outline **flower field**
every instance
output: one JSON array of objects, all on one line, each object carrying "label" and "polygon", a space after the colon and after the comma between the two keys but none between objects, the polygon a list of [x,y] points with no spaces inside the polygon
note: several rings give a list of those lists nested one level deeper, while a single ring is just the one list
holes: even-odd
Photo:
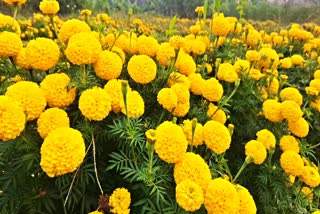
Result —
[{"label": "flower field", "polygon": [[188,19],[137,16],[132,10],[120,18],[115,19],[105,13],[83,10],[75,17],[60,17],[58,13],[60,8],[58,0],[42,0],[39,5],[40,12],[28,18],[19,18],[20,6],[29,3],[24,0],[2,0],[13,8],[12,16],[0,13],[0,214],[52,214],[150,213],[179,214],[193,213],[226,214],[272,214],[277,213],[320,214],[320,176],[319,171],[320,141],[320,26],[314,23],[292,23],[287,26],[280,26],[271,21],[263,22],[247,21],[242,18],[228,17],[221,13],[218,5],[214,6],[212,17],[208,17],[208,1],[194,10],[198,18],[192,20]]}]

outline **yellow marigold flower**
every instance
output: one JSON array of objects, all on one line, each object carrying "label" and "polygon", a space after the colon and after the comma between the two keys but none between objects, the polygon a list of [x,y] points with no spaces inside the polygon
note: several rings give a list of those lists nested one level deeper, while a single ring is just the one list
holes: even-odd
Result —
[{"label": "yellow marigold flower", "polygon": [[246,53],[246,60],[250,61],[251,62],[255,62],[260,60],[260,56],[261,57],[259,52],[255,50],[248,50]]},{"label": "yellow marigold flower", "polygon": [[273,94],[274,95],[278,94],[279,86],[279,82],[277,78],[275,77],[271,77],[270,79],[269,77],[266,79],[267,83],[267,91],[269,94]]},{"label": "yellow marigold flower", "polygon": [[144,101],[139,92],[129,90],[127,93],[127,101],[126,99],[127,105],[128,115],[127,115],[125,105],[123,100],[124,99],[120,100],[120,104],[121,112],[129,117],[130,118],[134,118],[142,116],[144,113],[145,108],[144,105]]},{"label": "yellow marigold flower", "polygon": [[204,82],[202,86],[202,96],[212,102],[216,102],[220,100],[222,98],[223,94],[223,87],[216,78],[211,78],[205,81]]},{"label": "yellow marigold flower", "polygon": [[183,131],[182,127],[178,125],[168,121],[165,121],[156,128],[156,134],[157,138],[155,144],[155,150],[159,157],[159,158],[168,163],[175,163],[181,160],[187,149],[188,143]]},{"label": "yellow marigold flower", "polygon": [[220,178],[216,178],[216,179],[211,180],[206,190],[206,192],[204,196],[204,205],[207,211],[212,214],[217,213],[228,213],[232,214],[239,213],[240,207],[240,199],[236,189],[232,183],[224,179]]},{"label": "yellow marigold flower", "polygon": [[310,187],[313,188],[315,188],[319,186],[320,182],[320,176],[318,171],[316,167],[310,166],[304,166],[303,169],[303,171],[299,178],[306,184]]},{"label": "yellow marigold flower", "polygon": [[31,40],[28,44],[26,48],[26,61],[32,68],[46,71],[52,68],[58,63],[60,56],[60,50],[58,45],[52,40],[51,39],[38,37],[38,38]]},{"label": "yellow marigold flower", "polygon": [[5,95],[12,98],[21,103],[23,109],[27,115],[27,120],[31,121],[38,118],[40,115],[44,110],[47,104],[45,96],[43,92],[36,83],[28,81],[20,81],[8,87]]},{"label": "yellow marigold flower", "polygon": [[276,144],[276,139],[273,133],[267,129],[263,129],[261,130],[256,133],[257,139],[258,141],[262,142],[265,147],[267,150],[274,149]]},{"label": "yellow marigold flower", "polygon": [[190,83],[190,90],[193,94],[197,95],[201,95],[202,91],[202,87],[201,87],[205,80],[202,77],[200,73],[191,73],[188,77],[188,79]]},{"label": "yellow marigold flower", "polygon": [[314,79],[310,81],[309,86],[315,88],[320,92],[320,79]]},{"label": "yellow marigold flower", "polygon": [[288,87],[283,89],[280,91],[280,97],[282,101],[289,100],[291,100],[295,102],[300,106],[302,105],[303,101],[303,97],[299,91],[298,89],[292,87]]},{"label": "yellow marigold flower", "polygon": [[80,15],[83,15],[88,16],[92,15],[92,11],[88,9],[84,9],[80,11]]},{"label": "yellow marigold flower", "polygon": [[172,36],[169,40],[170,45],[173,47],[174,47],[175,50],[179,50],[182,46],[183,48],[184,42],[184,38],[178,35],[174,35],[176,36]]},{"label": "yellow marigold flower", "polygon": [[2,0],[9,5],[21,5],[25,4],[27,0]]},{"label": "yellow marigold flower", "polygon": [[228,128],[219,122],[213,120],[209,120],[203,127],[203,136],[205,143],[209,149],[210,148],[213,151],[218,154],[222,154],[223,153],[230,147],[231,141],[231,136],[229,131]]},{"label": "yellow marigold flower", "polygon": [[320,210],[317,210],[312,213],[313,214],[320,214]]},{"label": "yellow marigold flower", "polygon": [[156,139],[156,130],[152,129],[150,129],[146,131],[145,134],[146,138],[148,143],[153,144],[155,143]]},{"label": "yellow marigold flower", "polygon": [[296,151],[289,150],[282,153],[280,159],[280,164],[283,170],[289,175],[298,176],[302,174],[303,172],[304,163],[300,155],[295,152]]},{"label": "yellow marigold flower", "polygon": [[12,59],[14,59],[14,63],[18,66],[22,68],[27,70],[31,68],[31,67],[28,63],[26,59],[26,48],[21,48],[18,54],[19,55],[17,55]]},{"label": "yellow marigold flower", "polygon": [[176,200],[180,207],[187,211],[195,211],[199,209],[202,205],[204,201],[204,199],[203,192],[200,186],[195,182],[191,180],[185,180],[176,185]]},{"label": "yellow marigold flower", "polygon": [[266,48],[261,48],[259,52],[261,57],[259,61],[258,60],[258,65],[260,69],[268,69],[273,68],[273,69],[277,68],[279,61],[279,57],[276,51],[271,48],[264,47]]},{"label": "yellow marigold flower", "polygon": [[10,31],[11,30],[17,34],[18,35],[22,34],[21,33],[20,25],[19,24],[13,17],[5,15],[1,13],[0,14],[0,28],[6,29],[7,27]]},{"label": "yellow marigold flower", "polygon": [[195,12],[199,14],[203,14],[204,12],[204,7],[202,6],[197,6],[195,10]]},{"label": "yellow marigold flower", "polygon": [[183,130],[186,137],[189,145],[192,145],[196,147],[203,144],[203,127],[200,123],[196,123],[195,126],[193,140],[193,144],[192,141],[192,133],[193,121],[188,120],[184,120],[183,123]]},{"label": "yellow marigold flower", "polygon": [[88,213],[90,214],[105,214],[103,212],[97,211],[93,211],[93,212]]},{"label": "yellow marigold flower", "polygon": [[115,53],[121,58],[122,62],[122,64],[124,64],[126,60],[126,56],[122,49],[116,46],[113,46],[111,50],[111,51]]},{"label": "yellow marigold flower", "polygon": [[109,41],[108,43],[110,46],[114,44],[116,46],[120,48],[127,53],[135,54],[138,52],[137,39],[137,35],[134,33],[127,32],[123,32],[119,35],[116,35],[116,38],[114,34],[108,34],[107,36],[111,37],[108,39]]},{"label": "yellow marigold flower", "polygon": [[284,37],[282,36],[276,35],[278,36],[273,37],[273,39],[272,40],[274,45],[276,46],[282,44],[284,41]]},{"label": "yellow marigold flower", "polygon": [[199,34],[199,33],[201,30],[201,26],[199,25],[192,25],[192,27],[191,25],[189,29],[190,33],[191,33],[195,35]]},{"label": "yellow marigold flower", "polygon": [[233,83],[239,79],[238,74],[237,74],[233,65],[229,63],[223,63],[221,64],[220,64],[218,69],[217,76],[218,79],[221,80],[231,83]]},{"label": "yellow marigold flower", "polygon": [[72,128],[66,127],[61,127],[51,131],[45,139],[41,147],[41,158],[40,165],[44,172],[50,177],[58,176],[75,171],[80,164],[82,163],[85,156],[85,144],[82,135],[79,131]]},{"label": "yellow marigold flower", "polygon": [[51,131],[57,128],[64,127],[69,127],[70,123],[68,115],[63,109],[55,108],[50,108],[41,113],[41,114],[37,121],[37,130],[40,135],[43,139],[46,138],[50,131]]},{"label": "yellow marigold flower", "polygon": [[262,39],[260,33],[257,31],[253,29],[250,29],[248,33],[247,32],[247,36],[245,32],[244,32],[242,36],[242,40],[248,45],[251,47],[254,47],[260,43]]},{"label": "yellow marigold flower", "polygon": [[79,32],[81,33],[77,33],[70,37],[67,48],[66,47],[65,53],[68,60],[77,65],[90,64],[96,62],[99,56],[99,55],[102,51],[102,47],[99,41],[95,35],[91,32]]},{"label": "yellow marigold flower", "polygon": [[0,122],[1,120],[0,127],[0,140],[5,141],[11,140],[14,139],[19,136],[22,131],[24,130],[26,121],[26,117],[22,107],[19,102],[18,102],[10,97],[0,95]]},{"label": "yellow marigold flower", "polygon": [[296,121],[288,121],[288,130],[293,134],[298,137],[302,138],[307,136],[309,132],[309,125],[307,121],[303,118],[302,117]]},{"label": "yellow marigold flower", "polygon": [[234,68],[235,70],[239,75],[243,73],[248,73],[250,69],[250,62],[247,60],[238,59],[234,64]]},{"label": "yellow marigold flower", "polygon": [[299,143],[295,137],[290,135],[283,135],[280,140],[280,149],[284,152],[290,150],[295,151],[293,152],[299,153],[300,151]]},{"label": "yellow marigold flower", "polygon": [[22,47],[22,42],[20,38],[16,33],[5,31],[1,32],[0,33],[0,57],[9,57],[18,55],[18,54]]},{"label": "yellow marigold flower", "polygon": [[147,84],[154,80],[156,76],[157,70],[157,66],[153,59],[146,55],[135,55],[130,58],[130,59],[127,66],[127,69],[130,76],[135,82],[142,84]]},{"label": "yellow marigold flower", "polygon": [[121,80],[115,79],[111,79],[113,80],[109,80],[104,87],[104,90],[110,95],[111,99],[111,104],[113,112],[118,113],[121,111],[120,102],[123,102],[123,96],[121,87]]},{"label": "yellow marigold flower", "polygon": [[187,152],[182,156],[181,160],[174,165],[174,169],[173,173],[176,184],[178,184],[185,180],[189,180],[193,181],[198,184],[199,184],[202,189],[203,192],[205,192],[208,185],[212,178],[211,175],[210,170],[208,165],[200,155],[191,152]]},{"label": "yellow marigold flower", "polygon": [[187,87],[184,85],[180,83],[178,83],[174,84],[171,88],[176,94],[178,99],[178,103],[184,103],[189,102],[190,97],[190,93]]},{"label": "yellow marigold flower", "polygon": [[320,79],[320,69],[319,69],[315,71],[313,75],[314,77],[314,79]]},{"label": "yellow marigold flower", "polygon": [[230,24],[228,20],[228,19],[225,18],[223,14],[215,14],[213,18],[211,29],[212,33],[217,36],[222,37],[224,37],[228,35],[230,31]]},{"label": "yellow marigold flower", "polygon": [[111,105],[111,98],[107,92],[101,88],[99,87],[93,87],[93,88],[83,91],[79,99],[79,108],[81,112],[84,116],[90,120],[99,121],[103,120],[108,115],[112,108]]},{"label": "yellow marigold flower", "polygon": [[245,148],[245,153],[248,158],[252,158],[253,163],[258,164],[256,165],[262,164],[265,160],[267,156],[267,152],[265,147],[263,143],[257,140],[250,140],[250,141],[246,143]]},{"label": "yellow marigold flower", "polygon": [[63,108],[69,105],[75,100],[76,92],[76,88],[68,89],[68,84],[70,83],[70,79],[69,76],[64,73],[54,73],[46,76],[40,84],[40,87],[44,92],[47,102],[50,107],[56,107]]},{"label": "yellow marigold flower", "polygon": [[192,40],[191,43],[191,48],[193,53],[197,55],[201,55],[205,53],[206,49],[206,43],[205,45],[204,41],[201,40],[196,38],[197,39]]},{"label": "yellow marigold flower", "polygon": [[[320,98],[317,98],[317,99],[310,103],[310,107],[320,112]],[[318,90],[317,93],[314,92],[313,96],[317,96],[319,94]],[[316,91],[315,89],[314,91]]]},{"label": "yellow marigold flower", "polygon": [[279,63],[280,67],[286,69],[290,69],[292,66],[292,62],[290,57],[286,57],[286,58],[281,59]]},{"label": "yellow marigold flower", "polygon": [[115,53],[108,50],[105,50],[100,53],[98,58],[96,62],[93,64],[96,75],[100,78],[105,80],[116,79],[120,76],[122,69],[122,60],[119,55]]},{"label": "yellow marigold flower", "polygon": [[164,66],[168,66],[171,59],[172,62],[173,61],[175,57],[176,54],[173,46],[170,45],[170,43],[166,42],[160,44],[156,55],[156,58],[159,63]]},{"label": "yellow marigold flower", "polygon": [[225,112],[221,109],[218,108],[218,106],[216,106],[212,103],[210,103],[208,107],[207,114],[211,119],[221,123],[221,124],[225,124],[225,123],[227,119]]},{"label": "yellow marigold flower", "polygon": [[41,11],[43,14],[47,14],[51,15],[55,14],[60,10],[60,6],[58,1],[54,0],[42,0],[40,3],[39,7]]},{"label": "yellow marigold flower", "polygon": [[191,56],[183,51],[181,48],[178,54],[177,61],[176,59],[175,65],[177,69],[180,73],[185,75],[187,76],[196,71],[196,64]]},{"label": "yellow marigold flower", "polygon": [[178,117],[182,117],[186,116],[186,115],[189,111],[190,107],[190,103],[189,101],[184,103],[179,103],[179,101],[176,107],[172,113],[173,116]]},{"label": "yellow marigold flower", "polygon": [[288,120],[293,122],[298,120],[302,117],[303,113],[299,105],[295,102],[291,100],[286,100],[281,103],[281,113],[283,117],[284,118]]},{"label": "yellow marigold flower", "polygon": [[128,214],[130,213],[130,209],[129,209],[131,201],[131,197],[130,193],[127,189],[123,188],[119,188],[115,189],[109,198],[109,204],[111,208],[110,212],[117,214]]},{"label": "yellow marigold flower", "polygon": [[91,31],[90,27],[86,22],[76,19],[70,19],[62,23],[60,30],[59,28],[59,40],[60,38],[61,42],[65,42],[68,41],[69,38],[75,34],[81,32],[89,32]]},{"label": "yellow marigold flower", "polygon": [[240,207],[239,214],[256,214],[257,210],[255,202],[252,196],[248,190],[244,187],[238,184],[234,187],[236,187],[238,195],[240,199]]},{"label": "yellow marigold flower", "polygon": [[269,99],[268,99],[263,102],[262,111],[262,112],[266,119],[267,119],[272,122],[280,122],[284,119],[281,113],[281,102],[280,104],[277,100]]},{"label": "yellow marigold flower", "polygon": [[157,99],[158,103],[164,108],[168,110],[170,112],[172,112],[173,109],[177,107],[178,101],[178,97],[174,90],[170,88],[163,88],[158,92]]},{"label": "yellow marigold flower", "polygon": [[190,87],[190,82],[187,76],[184,75],[177,72],[171,72],[168,79],[167,83],[169,87],[171,87],[175,84],[179,83],[184,85],[185,86],[189,89]]},{"label": "yellow marigold flower", "polygon": [[291,56],[291,61],[293,65],[301,66],[304,62],[304,60],[302,56],[298,54],[295,54]]},{"label": "yellow marigold flower", "polygon": [[260,71],[260,70],[253,68],[251,68],[248,73],[249,77],[254,80],[258,80],[262,78],[264,76]]},{"label": "yellow marigold flower", "polygon": [[158,41],[154,38],[150,36],[149,36],[142,35],[138,37],[137,42],[138,50],[139,54],[144,55],[148,55],[146,56],[152,57],[156,56],[159,46],[159,45]]},{"label": "yellow marigold flower", "polygon": [[301,188],[301,192],[305,195],[306,199],[308,199],[308,201],[312,203],[313,201],[313,193],[312,189],[308,188],[310,187],[305,186]]}]

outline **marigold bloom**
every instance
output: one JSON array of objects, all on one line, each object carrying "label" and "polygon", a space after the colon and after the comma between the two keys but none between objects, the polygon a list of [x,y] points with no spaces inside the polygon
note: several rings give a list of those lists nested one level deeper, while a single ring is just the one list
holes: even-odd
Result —
[{"label": "marigold bloom", "polygon": [[261,57],[258,63],[259,68],[264,70],[267,69],[273,68],[273,69],[277,68],[279,61],[279,57],[276,51],[271,48],[270,48],[264,47],[266,48],[261,48],[259,52]]},{"label": "marigold bloom", "polygon": [[200,55],[204,54],[206,50],[206,46],[205,42],[201,40],[196,38],[197,39],[195,39],[191,41],[191,45],[192,53],[197,54],[195,55]]},{"label": "marigold bloom", "polygon": [[19,136],[22,131],[24,130],[26,121],[26,117],[22,107],[19,102],[18,102],[10,97],[0,95],[0,122],[1,120],[0,127],[0,140],[5,141],[14,139]]},{"label": "marigold bloom", "polygon": [[310,81],[309,86],[315,88],[320,92],[320,79],[314,79]]},{"label": "marigold bloom", "polygon": [[77,130],[67,127],[61,127],[51,131],[45,139],[41,147],[41,158],[40,165],[44,172],[50,177],[58,176],[63,175],[67,173],[73,172],[82,163],[85,156],[85,144],[81,133]]},{"label": "marigold bloom", "polygon": [[65,42],[68,41],[69,38],[75,34],[81,32],[89,32],[91,31],[90,27],[86,22],[76,19],[68,19],[67,21],[63,22],[60,29],[59,30],[59,40],[60,38],[61,42]]},{"label": "marigold bloom", "polygon": [[73,88],[69,89],[68,86],[69,82],[70,84],[70,79],[68,75],[64,73],[54,73],[46,76],[40,84],[40,87],[44,92],[47,102],[50,107],[56,107],[63,108],[69,105],[75,100],[76,92],[76,88]]},{"label": "marigold bloom", "polygon": [[319,186],[320,182],[320,176],[317,167],[311,166],[304,166],[303,169],[303,171],[299,178],[306,184],[310,187],[313,188],[315,188]]},{"label": "marigold bloom", "polygon": [[188,79],[190,83],[190,90],[193,94],[197,95],[201,95],[202,91],[202,87],[201,87],[205,80],[202,77],[200,73],[191,73],[188,77]]},{"label": "marigold bloom", "polygon": [[25,4],[27,0],[2,0],[9,5],[21,5]]},{"label": "marigold bloom", "polygon": [[300,106],[302,105],[303,101],[303,97],[299,91],[298,89],[292,87],[288,87],[283,89],[280,91],[280,97],[282,101],[287,100],[291,100],[295,102]]},{"label": "marigold bloom", "polygon": [[231,136],[229,131],[228,128],[219,122],[213,120],[209,120],[203,127],[203,136],[205,143],[209,149],[210,148],[213,151],[218,154],[222,154],[223,153],[230,147],[231,141]]},{"label": "marigold bloom", "polygon": [[168,163],[175,163],[181,160],[187,149],[188,143],[183,131],[183,129],[179,126],[178,125],[168,121],[165,121],[157,127],[156,132],[157,140],[156,138],[155,146],[155,150],[159,157],[159,158]]},{"label": "marigold bloom", "polygon": [[315,71],[313,75],[314,77],[314,79],[320,79],[320,69],[319,69]]},{"label": "marigold bloom", "polygon": [[60,10],[60,6],[58,1],[54,0],[42,0],[40,3],[39,7],[43,14],[47,14],[51,15],[55,14]]},{"label": "marigold bloom", "polygon": [[192,144],[192,133],[193,121],[188,120],[184,120],[183,123],[183,130],[187,139],[189,145],[192,145],[196,147],[203,144],[203,127],[200,123],[196,123],[194,131],[193,142]]},{"label": "marigold bloom", "polygon": [[68,45],[65,51],[66,56],[72,63],[77,65],[90,64],[96,62],[99,56],[99,55],[102,51],[102,47],[97,37],[91,32],[79,32],[70,37],[69,42],[68,40]]},{"label": "marigold bloom", "polygon": [[180,83],[178,83],[174,84],[171,88],[176,94],[178,99],[178,103],[184,103],[189,102],[190,97],[190,93],[187,87],[184,85]]},{"label": "marigold bloom", "polygon": [[281,103],[280,103],[276,100],[270,99],[268,99],[263,102],[262,111],[263,114],[265,118],[272,122],[280,122],[284,119],[281,113]]},{"label": "marigold bloom", "polygon": [[126,112],[126,110],[125,105],[123,100],[124,99],[120,100],[120,104],[121,112],[126,115],[130,118],[134,118],[142,116],[144,113],[145,108],[143,99],[139,93],[140,92],[128,90],[130,91],[127,92],[127,108],[128,112]]},{"label": "marigold bloom", "polygon": [[104,90],[110,95],[111,99],[111,104],[113,112],[118,113],[121,111],[120,102],[123,102],[123,96],[121,88],[121,80],[115,79],[111,79],[113,80],[109,80],[104,87]]},{"label": "marigold bloom", "polygon": [[127,69],[130,76],[135,82],[142,84],[147,84],[154,80],[156,76],[157,70],[157,66],[153,59],[146,55],[135,55],[130,58],[130,59],[127,66]]},{"label": "marigold bloom", "polygon": [[292,66],[292,62],[290,57],[286,57],[286,58],[281,59],[279,63],[280,67],[286,69],[290,69]]},{"label": "marigold bloom", "polygon": [[160,44],[156,55],[156,58],[159,63],[164,66],[168,66],[171,59],[173,62],[173,58],[174,60],[176,54],[174,49],[175,48],[171,46],[170,43],[165,42]]},{"label": "marigold bloom", "polygon": [[99,121],[103,120],[106,116],[107,117],[112,108],[111,105],[111,98],[107,92],[101,88],[99,87],[92,87],[94,88],[84,90],[79,99],[79,108],[81,112],[84,116],[90,120]]},{"label": "marigold bloom", "polygon": [[225,213],[234,214],[239,213],[240,207],[240,199],[236,189],[232,183],[224,179],[220,178],[216,178],[216,179],[211,180],[206,190],[206,192],[204,196],[204,205],[207,211],[212,214],[219,213],[223,214]]},{"label": "marigold bloom", "polygon": [[170,88],[163,88],[158,92],[157,99],[158,103],[164,108],[168,110],[170,112],[177,106],[178,102],[178,97],[174,90]]},{"label": "marigold bloom", "polygon": [[255,62],[259,60],[260,60],[261,57],[259,52],[255,50],[248,50],[246,53],[246,59],[251,62]]},{"label": "marigold bloom", "polygon": [[216,102],[220,100],[222,98],[223,94],[223,87],[216,78],[210,78],[203,83],[202,88],[202,96],[212,102]]},{"label": "marigold bloom", "polygon": [[242,36],[242,40],[248,45],[251,47],[254,47],[258,45],[261,41],[262,40],[261,35],[259,32],[253,29],[249,29],[248,33],[246,35],[245,31]]},{"label": "marigold bloom", "polygon": [[257,210],[254,199],[253,198],[249,191],[244,187],[238,184],[234,187],[236,187],[238,195],[240,199],[240,209],[239,214],[256,214]]},{"label": "marigold bloom", "polygon": [[1,32],[0,33],[0,57],[6,57],[17,56],[22,47],[22,42],[20,38],[16,33],[5,31]]},{"label": "marigold bloom", "polygon": [[281,103],[281,113],[283,117],[289,121],[295,121],[299,120],[302,116],[303,114],[302,110],[301,110],[299,105],[295,102],[291,100],[286,100]]},{"label": "marigold bloom", "polygon": [[137,41],[137,45],[139,54],[144,55],[148,55],[146,56],[152,57],[156,56],[159,46],[159,45],[158,41],[154,38],[149,36],[142,35],[138,37]]},{"label": "marigold bloom", "polygon": [[195,182],[191,180],[185,180],[177,184],[176,189],[176,200],[180,207],[187,211],[195,211],[199,209],[202,205],[204,201],[203,191],[202,190],[200,186]]},{"label": "marigold bloom", "polygon": [[105,214],[103,212],[97,211],[93,211],[93,212],[88,213],[90,214]]},{"label": "marigold bloom", "polygon": [[225,18],[223,14],[215,14],[213,18],[213,20],[211,30],[213,34],[220,37],[224,37],[228,35],[230,31],[230,24],[228,20],[228,19]]},{"label": "marigold bloom", "polygon": [[189,180],[193,181],[198,184],[199,184],[202,189],[203,192],[205,192],[208,185],[212,178],[211,175],[210,170],[208,165],[200,155],[191,152],[187,152],[182,156],[181,160],[174,165],[174,169],[173,173],[176,184],[178,184],[183,181],[185,180]]},{"label": "marigold bloom", "polygon": [[295,121],[288,121],[288,130],[293,134],[298,137],[302,138],[307,136],[309,132],[309,125],[307,121],[303,118],[301,116],[301,118]]},{"label": "marigold bloom", "polygon": [[187,76],[196,71],[196,64],[191,56],[183,51],[181,48],[178,54],[177,61],[176,59],[175,65],[178,71],[182,74],[183,74]]},{"label": "marigold bloom", "polygon": [[5,95],[14,99],[20,103],[21,103],[22,107],[24,111],[27,115],[27,120],[31,121],[38,118],[40,115],[44,110],[47,104],[45,96],[43,92],[36,83],[28,81],[20,81],[8,87],[6,92]]},{"label": "marigold bloom", "polygon": [[304,60],[302,56],[298,54],[295,54],[291,56],[291,61],[293,65],[301,66],[304,62]]},{"label": "marigold bloom", "polygon": [[9,31],[13,31],[14,32],[18,35],[20,36],[21,32],[20,26],[18,22],[12,17],[11,16],[3,15],[1,12],[0,14],[0,28],[7,29],[9,29]]},{"label": "marigold bloom", "polygon": [[93,64],[96,75],[100,78],[105,80],[116,79],[120,76],[122,69],[122,60],[119,55],[115,53],[108,50],[105,50],[100,53],[98,58],[96,62]]},{"label": "marigold bloom", "polygon": [[63,109],[55,108],[50,108],[41,113],[41,114],[37,121],[37,130],[40,135],[43,139],[49,134],[49,132],[57,128],[64,127],[69,127],[70,123],[68,115]]},{"label": "marigold bloom", "polygon": [[221,124],[225,124],[225,123],[227,119],[225,112],[221,109],[216,106],[212,103],[210,103],[208,107],[207,113],[207,117],[208,116],[213,120],[220,122]]},{"label": "marigold bloom", "polygon": [[26,59],[26,48],[21,48],[19,52],[13,59],[14,59],[14,63],[18,66],[22,68],[27,70],[31,68],[31,67],[28,63]]},{"label": "marigold bloom", "polygon": [[250,69],[250,62],[247,60],[237,59],[233,66],[234,66],[235,71],[239,74],[237,75],[240,75],[244,73],[248,73]]},{"label": "marigold bloom", "polygon": [[118,214],[128,214],[130,213],[130,209],[129,209],[131,201],[131,197],[130,193],[127,189],[123,188],[118,188],[116,189],[115,189],[109,198],[109,202],[111,209],[110,211],[113,213]]},{"label": "marigold bloom", "polygon": [[299,143],[297,139],[293,136],[289,135],[283,135],[280,140],[280,149],[284,152],[290,150],[295,151],[297,153],[301,152],[300,151]]},{"label": "marigold bloom", "polygon": [[179,103],[179,101],[176,107],[172,113],[173,116],[178,117],[182,117],[186,116],[189,111],[190,107],[190,102],[188,101],[184,103]]},{"label": "marigold bloom", "polygon": [[258,141],[262,142],[265,147],[267,150],[274,149],[276,145],[276,139],[273,133],[267,129],[263,129],[261,130],[256,133],[257,139]]},{"label": "marigold bloom", "polygon": [[228,63],[224,63],[220,64],[218,69],[217,76],[218,79],[221,80],[231,83],[233,83],[237,80],[239,79],[238,75],[235,69],[232,64]]},{"label": "marigold bloom", "polygon": [[283,170],[289,175],[298,176],[302,174],[303,172],[304,163],[300,155],[295,152],[291,150],[289,150],[282,153],[280,159],[280,164]]},{"label": "marigold bloom", "polygon": [[184,75],[178,72],[171,72],[168,79],[167,83],[169,87],[171,87],[175,84],[178,83],[182,84],[188,88],[189,90],[190,86],[190,82],[187,76]]},{"label": "marigold bloom", "polygon": [[267,152],[265,147],[262,142],[261,142],[257,140],[250,140],[250,141],[246,143],[245,148],[245,153],[247,157],[252,158],[253,163],[258,164],[256,165],[262,164],[265,160],[267,156]]},{"label": "marigold bloom", "polygon": [[60,57],[60,50],[58,45],[52,40],[51,39],[38,37],[38,38],[31,40],[26,47],[26,61],[32,68],[41,70],[45,71],[50,69],[54,67],[58,62]]}]

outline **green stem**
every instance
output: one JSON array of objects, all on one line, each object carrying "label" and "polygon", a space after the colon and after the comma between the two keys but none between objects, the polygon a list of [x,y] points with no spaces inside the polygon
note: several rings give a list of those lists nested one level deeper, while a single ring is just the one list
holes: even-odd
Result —
[{"label": "green stem", "polygon": [[309,149],[313,149],[319,146],[320,146],[320,143],[317,144],[310,147],[309,148]]},{"label": "green stem", "polygon": [[97,182],[99,188],[102,196],[103,194],[104,196],[103,190],[100,183],[99,179],[98,174],[96,163],[96,150],[94,136],[92,133],[92,139],[93,151],[94,165],[94,169]]},{"label": "green stem", "polygon": [[222,155],[223,160],[221,161],[230,179],[231,181],[232,179],[232,175],[229,167],[225,159],[224,160],[224,155]]},{"label": "green stem", "polygon": [[86,84],[86,65],[84,64],[82,65],[80,65],[81,70],[82,82],[84,84]]},{"label": "green stem", "polygon": [[242,172],[244,170],[248,164],[246,160],[245,160],[239,170],[236,175],[232,181],[232,183],[236,183],[235,182]]},{"label": "green stem", "polygon": [[153,159],[154,149],[153,145],[149,145],[152,146],[152,149],[150,149],[149,154],[149,174],[152,175],[152,170],[153,172],[152,168],[153,164]]},{"label": "green stem", "polygon": [[16,19],[18,14],[19,5],[18,4],[14,4],[13,9],[13,18]]}]

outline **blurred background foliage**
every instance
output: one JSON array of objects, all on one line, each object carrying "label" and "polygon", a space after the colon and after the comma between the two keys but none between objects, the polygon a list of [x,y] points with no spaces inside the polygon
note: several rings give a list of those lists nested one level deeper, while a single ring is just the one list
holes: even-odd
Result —
[{"label": "blurred background foliage", "polygon": [[[127,12],[129,8],[133,9],[135,13],[153,13],[166,16],[172,16],[176,15],[181,18],[195,18],[196,14],[193,9],[203,4],[203,0],[120,0],[59,0],[61,9],[59,13],[61,15],[79,14],[77,13],[83,9],[89,9],[98,13],[101,12],[105,12],[110,14],[121,11]],[[312,22],[320,23],[319,13],[320,13],[320,0],[304,1],[300,1],[300,4],[293,4],[294,0],[286,1],[276,1],[282,4],[269,3],[272,0],[266,1],[268,0],[225,0],[222,1],[221,10],[227,16],[234,16],[239,18],[239,14],[237,7],[241,2],[245,2],[244,11],[244,18],[249,20],[253,19],[257,21],[271,20],[279,22],[285,25],[289,23],[296,22],[300,23],[314,21]],[[29,0],[27,4],[22,7],[24,12],[22,15],[27,16],[35,12],[39,12],[39,0]],[[10,9],[1,0],[0,5],[0,12],[10,14]],[[214,5],[214,0],[210,0],[210,5]]]}]

